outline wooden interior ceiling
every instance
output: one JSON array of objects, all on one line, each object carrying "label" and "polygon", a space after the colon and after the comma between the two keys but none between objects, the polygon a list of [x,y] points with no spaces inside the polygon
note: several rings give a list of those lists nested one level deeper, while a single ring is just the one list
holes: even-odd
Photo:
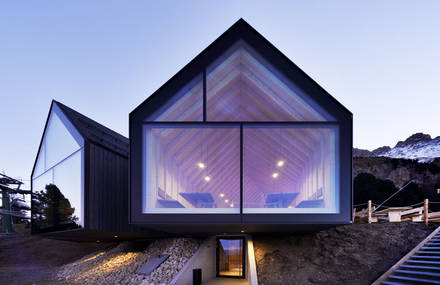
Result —
[{"label": "wooden interior ceiling", "polygon": [[[207,68],[207,94],[206,111],[207,121],[260,122],[295,121],[326,121],[329,115],[312,107],[317,105],[310,100],[299,95],[293,84],[289,82],[244,42],[239,41]],[[229,193],[227,197],[238,204],[240,188],[240,136],[238,124],[236,126],[209,126],[163,127],[153,128],[153,145],[157,146],[160,153],[159,159],[167,166],[168,175],[174,175],[185,187],[185,192],[210,192],[217,203],[221,194]],[[251,127],[244,126],[244,185],[245,199],[260,204],[267,193],[293,192],[298,191],[297,186],[308,163],[322,163],[316,160],[320,157],[322,141],[328,139],[326,129],[312,128],[297,128],[281,127],[277,128]],[[174,100],[163,107],[148,120],[159,121],[201,121],[203,117],[203,77],[199,75],[176,95]],[[279,160],[285,161],[285,165],[279,169],[276,165]],[[196,165],[201,162],[207,166],[202,170]],[[275,171],[280,175],[275,179],[271,176]],[[206,175],[210,177],[210,181],[205,180]]]},{"label": "wooden interior ceiling", "polygon": [[212,121],[325,121],[325,116],[311,107],[311,99],[302,98],[294,89],[294,85],[286,79],[246,44],[242,41],[239,42],[207,68],[207,120]]}]

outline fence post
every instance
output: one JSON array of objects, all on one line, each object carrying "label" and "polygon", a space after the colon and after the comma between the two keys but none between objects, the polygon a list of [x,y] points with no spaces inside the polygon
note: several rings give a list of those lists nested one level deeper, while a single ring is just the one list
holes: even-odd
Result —
[{"label": "fence post", "polygon": [[429,202],[428,198],[427,200],[426,198],[424,201],[424,214],[425,224],[428,225],[428,214],[429,206],[428,208]]},{"label": "fence post", "polygon": [[372,205],[372,201],[370,200],[368,200],[368,223],[371,223]]},{"label": "fence post", "polygon": [[356,215],[356,209],[354,206],[353,211],[353,223],[355,223]]}]

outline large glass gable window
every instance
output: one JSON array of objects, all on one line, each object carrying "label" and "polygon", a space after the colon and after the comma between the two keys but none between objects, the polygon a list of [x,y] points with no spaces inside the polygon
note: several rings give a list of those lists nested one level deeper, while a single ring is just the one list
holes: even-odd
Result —
[{"label": "large glass gable window", "polygon": [[243,41],[239,41],[207,68],[207,121],[325,121],[334,119],[298,88],[248,45]]},{"label": "large glass gable window", "polygon": [[53,104],[53,109],[50,115],[36,164],[32,180],[33,201],[32,205],[33,209],[33,224],[39,230],[51,229],[51,230],[75,228],[83,226],[83,203],[82,199],[83,189],[83,139],[57,106]]},{"label": "large glass gable window", "polygon": [[248,44],[241,39],[207,66],[168,101],[143,121],[143,192],[142,213],[228,213],[232,214],[285,213],[339,213],[339,136],[338,121]]}]

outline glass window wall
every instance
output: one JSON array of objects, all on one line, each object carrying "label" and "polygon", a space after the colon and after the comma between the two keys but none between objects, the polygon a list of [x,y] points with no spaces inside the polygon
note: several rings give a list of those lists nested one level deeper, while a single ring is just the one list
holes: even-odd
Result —
[{"label": "glass window wall", "polygon": [[156,125],[152,126],[146,125],[144,129],[144,200],[143,208],[145,213],[240,213],[240,130],[238,126],[208,126]]},{"label": "glass window wall", "polygon": [[337,181],[338,181],[337,158],[337,127],[303,127],[279,126],[245,126],[243,136],[243,213],[337,213],[339,196]]}]

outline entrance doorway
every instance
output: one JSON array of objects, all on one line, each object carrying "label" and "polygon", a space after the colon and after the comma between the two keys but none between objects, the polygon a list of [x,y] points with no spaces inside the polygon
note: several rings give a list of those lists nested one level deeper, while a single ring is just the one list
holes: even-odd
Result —
[{"label": "entrance doorway", "polygon": [[218,277],[241,278],[245,278],[245,237],[217,237],[216,263],[217,275]]}]

